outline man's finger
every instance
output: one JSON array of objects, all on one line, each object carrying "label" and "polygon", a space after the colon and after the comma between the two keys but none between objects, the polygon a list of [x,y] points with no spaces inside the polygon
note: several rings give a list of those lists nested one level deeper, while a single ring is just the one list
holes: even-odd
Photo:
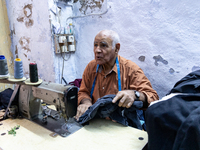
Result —
[{"label": "man's finger", "polygon": [[81,115],[81,105],[79,105],[77,109],[77,113],[75,119],[76,117],[77,122],[78,120]]},{"label": "man's finger", "polygon": [[112,103],[116,103],[117,101],[123,97],[123,95],[118,92],[116,96],[113,98]]},{"label": "man's finger", "polygon": [[123,107],[127,107],[129,102],[128,101],[127,99],[126,99],[122,106]]},{"label": "man's finger", "polygon": [[125,103],[126,99],[125,97],[122,97],[119,102],[118,106],[121,107],[123,107],[124,103]]},{"label": "man's finger", "polygon": [[126,107],[126,108],[130,108],[132,106],[132,102],[129,102]]},{"label": "man's finger", "polygon": [[75,118],[78,122],[80,116],[80,112],[78,110],[77,113],[75,117]]}]

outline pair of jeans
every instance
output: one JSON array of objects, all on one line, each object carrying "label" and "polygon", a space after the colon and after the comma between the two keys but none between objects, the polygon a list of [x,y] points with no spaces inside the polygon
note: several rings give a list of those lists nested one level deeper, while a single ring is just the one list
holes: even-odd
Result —
[{"label": "pair of jeans", "polygon": [[119,123],[124,125],[127,126],[136,127],[134,128],[142,129],[142,124],[141,126],[140,120],[137,113],[137,110],[143,107],[143,103],[140,101],[135,101],[131,107],[129,108],[119,107],[118,104],[119,101],[115,102],[117,103],[112,103],[113,98],[117,95],[109,94],[111,95],[106,95],[98,99],[96,103],[89,107],[87,111],[79,118],[79,122],[80,124],[84,124],[90,120],[96,117],[104,118],[108,117],[112,120],[114,120]]}]

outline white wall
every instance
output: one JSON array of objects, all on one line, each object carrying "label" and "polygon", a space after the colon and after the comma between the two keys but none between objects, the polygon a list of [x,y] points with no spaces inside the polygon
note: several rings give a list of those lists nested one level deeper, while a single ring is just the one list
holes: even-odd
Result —
[{"label": "white wall", "polygon": [[[94,37],[99,30],[106,29],[112,29],[119,33],[121,40],[121,48],[119,54],[124,57],[133,61],[141,67],[151,82],[154,88],[158,93],[160,97],[164,97],[177,81],[190,72],[200,68],[200,2],[197,0],[148,0],[144,1],[136,0],[108,0],[107,2],[109,9],[105,15],[74,19],[77,39],[78,41],[76,65],[78,68],[77,76],[80,77],[87,63],[94,58],[93,55],[93,41]],[[145,57],[145,60],[139,59]]]},{"label": "white wall", "polygon": [[11,34],[12,44],[11,50],[13,53],[14,59],[18,57],[23,60],[24,76],[29,78],[29,63],[33,62],[37,63],[38,71],[38,76],[45,81],[54,81],[55,76],[54,67],[54,53],[52,49],[50,27],[49,20],[48,1],[38,1],[40,0],[34,1],[30,0],[10,1],[6,0],[6,4],[7,2],[8,18],[9,16]]},{"label": "white wall", "polygon": [[[86,1],[80,0],[74,4],[73,16],[79,16],[90,15],[86,17],[74,18],[72,21],[74,25],[76,42],[76,53],[66,54],[66,58],[70,59],[64,63],[63,77],[69,82],[81,77],[84,70],[88,62],[94,59],[93,50],[93,41],[96,33],[103,29],[112,29],[119,33],[121,40],[121,48],[119,54],[124,57],[133,61],[139,65],[151,82],[154,88],[162,98],[172,87],[177,81],[193,70],[200,69],[200,54],[199,50],[200,44],[200,4],[199,0],[148,0],[144,1],[136,0],[92,0]],[[55,54],[51,39],[51,34],[49,22],[49,18],[48,3],[44,1],[34,0],[22,0],[16,3],[7,0],[8,12],[11,26],[11,30],[16,31],[12,35],[13,45],[12,50],[15,54],[17,49],[19,57],[23,59],[25,66],[25,72],[28,73],[28,63],[33,61],[37,62],[39,69],[39,75],[43,80],[56,82],[60,82],[62,72],[63,60],[60,54]],[[32,4],[32,15],[29,19],[33,20],[35,24],[26,27],[25,20],[20,22],[20,17],[24,16],[23,9],[26,4]],[[25,49],[19,42],[21,38],[25,41],[30,41],[24,44]],[[96,15],[92,16],[89,14],[103,13],[108,8],[108,12],[103,15]],[[61,21],[72,15],[69,11]],[[70,7],[66,9],[72,9]]]}]

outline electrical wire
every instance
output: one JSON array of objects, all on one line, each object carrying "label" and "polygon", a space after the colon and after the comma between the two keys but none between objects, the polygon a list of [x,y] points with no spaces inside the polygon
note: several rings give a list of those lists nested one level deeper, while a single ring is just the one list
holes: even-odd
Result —
[{"label": "electrical wire", "polygon": [[64,70],[64,62],[69,60],[69,59],[71,56],[71,52],[69,52],[69,56],[68,59],[65,59],[62,54],[64,53],[61,53],[61,55],[63,59],[62,74],[61,81],[60,81],[62,85],[63,72]]}]

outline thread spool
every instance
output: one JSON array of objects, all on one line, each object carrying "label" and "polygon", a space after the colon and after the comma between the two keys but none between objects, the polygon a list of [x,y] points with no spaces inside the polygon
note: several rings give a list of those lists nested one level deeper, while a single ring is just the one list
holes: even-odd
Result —
[{"label": "thread spool", "polygon": [[22,59],[16,58],[14,62],[14,77],[15,79],[19,79],[23,78],[23,64],[21,60]]},{"label": "thread spool", "polygon": [[38,73],[37,64],[35,63],[30,63],[29,66],[29,72],[30,82],[34,82],[32,83],[38,82]]},{"label": "thread spool", "polygon": [[8,70],[7,61],[4,55],[0,55],[0,75],[8,75]]}]

